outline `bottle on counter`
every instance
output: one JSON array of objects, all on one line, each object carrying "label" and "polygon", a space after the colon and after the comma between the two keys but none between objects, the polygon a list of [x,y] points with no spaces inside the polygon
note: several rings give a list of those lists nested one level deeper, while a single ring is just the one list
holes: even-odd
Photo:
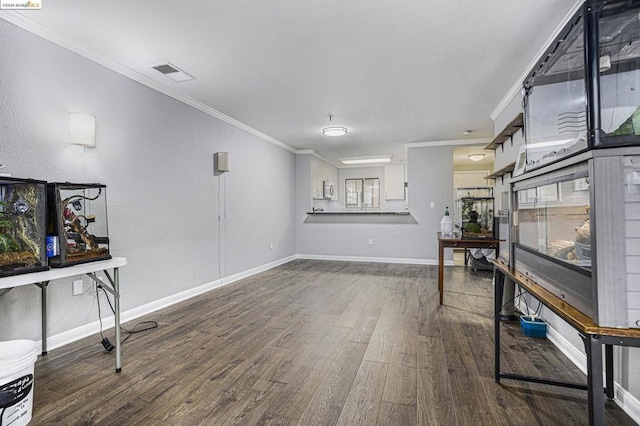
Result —
[{"label": "bottle on counter", "polygon": [[451,235],[453,231],[453,220],[449,213],[448,208],[449,207],[446,207],[444,216],[441,222],[441,233],[444,235]]}]

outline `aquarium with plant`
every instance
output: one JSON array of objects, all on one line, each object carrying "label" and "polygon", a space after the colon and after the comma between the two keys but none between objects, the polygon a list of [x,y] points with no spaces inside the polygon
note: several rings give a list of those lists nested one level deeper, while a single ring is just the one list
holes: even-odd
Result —
[{"label": "aquarium with plant", "polygon": [[0,179],[0,277],[32,272],[47,270],[45,246],[46,198],[46,182],[27,179],[4,177]]},{"label": "aquarium with plant", "polygon": [[461,187],[456,189],[456,216],[455,220],[462,238],[476,239],[477,238],[493,238],[493,226],[494,206],[493,189],[490,187]]}]

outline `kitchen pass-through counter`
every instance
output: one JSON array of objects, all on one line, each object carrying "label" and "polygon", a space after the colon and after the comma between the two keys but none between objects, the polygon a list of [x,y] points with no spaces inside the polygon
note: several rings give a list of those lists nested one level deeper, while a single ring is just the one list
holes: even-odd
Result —
[{"label": "kitchen pass-through counter", "polygon": [[371,211],[357,210],[337,210],[321,211],[315,210],[307,213],[307,217],[304,223],[382,223],[405,224],[413,224],[417,223],[414,217],[407,211],[379,211],[375,210]]}]

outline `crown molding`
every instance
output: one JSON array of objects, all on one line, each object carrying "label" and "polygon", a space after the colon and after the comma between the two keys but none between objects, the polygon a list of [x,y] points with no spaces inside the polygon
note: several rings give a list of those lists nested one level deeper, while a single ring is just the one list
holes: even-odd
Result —
[{"label": "crown molding", "polygon": [[105,56],[98,52],[68,37],[51,30],[33,21],[17,11],[3,11],[0,18],[53,43],[139,83],[220,120],[254,136],[288,151],[296,154],[296,149],[231,117],[226,115],[195,99],[178,93],[166,86]]},{"label": "crown molding", "polygon": [[492,141],[490,138],[476,138],[472,139],[454,140],[430,141],[420,142],[406,143],[405,146],[407,148],[436,147],[443,146],[453,146],[476,145],[485,145]]},{"label": "crown molding", "polygon": [[311,149],[304,149],[302,150],[296,150],[295,153],[297,155],[312,155],[331,165],[335,167],[339,167],[331,161],[324,157],[319,154],[313,150]]},{"label": "crown molding", "polygon": [[567,15],[563,19],[560,24],[545,43],[510,89],[505,95],[490,115],[490,118],[495,122],[497,118],[509,104],[520,92],[524,81],[527,76],[547,49],[556,38],[564,27],[583,4],[585,0],[577,0],[577,1]]}]

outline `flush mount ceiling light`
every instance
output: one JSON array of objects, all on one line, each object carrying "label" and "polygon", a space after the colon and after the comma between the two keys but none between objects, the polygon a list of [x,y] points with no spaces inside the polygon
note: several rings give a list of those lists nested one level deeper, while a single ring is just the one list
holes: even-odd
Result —
[{"label": "flush mount ceiling light", "polygon": [[[333,126],[331,127],[327,127],[323,129],[323,134],[326,136],[343,136],[347,134],[347,128],[343,127],[337,127]],[[329,115],[329,120],[331,123],[332,119],[332,115]]]},{"label": "flush mount ceiling light", "polygon": [[385,154],[383,155],[360,156],[339,158],[342,163],[348,165],[366,164],[381,163],[387,163],[392,160],[393,156],[389,154]]},{"label": "flush mount ceiling light", "polygon": [[487,154],[479,153],[473,153],[475,154],[470,154],[466,156],[472,161],[476,161],[475,162],[482,160],[485,156]]},{"label": "flush mount ceiling light", "polygon": [[164,63],[152,66],[156,70],[177,82],[181,82],[196,79],[194,77],[170,63]]},{"label": "flush mount ceiling light", "polygon": [[346,134],[347,134],[347,129],[343,127],[328,127],[323,129],[323,134],[326,136],[342,136]]}]

